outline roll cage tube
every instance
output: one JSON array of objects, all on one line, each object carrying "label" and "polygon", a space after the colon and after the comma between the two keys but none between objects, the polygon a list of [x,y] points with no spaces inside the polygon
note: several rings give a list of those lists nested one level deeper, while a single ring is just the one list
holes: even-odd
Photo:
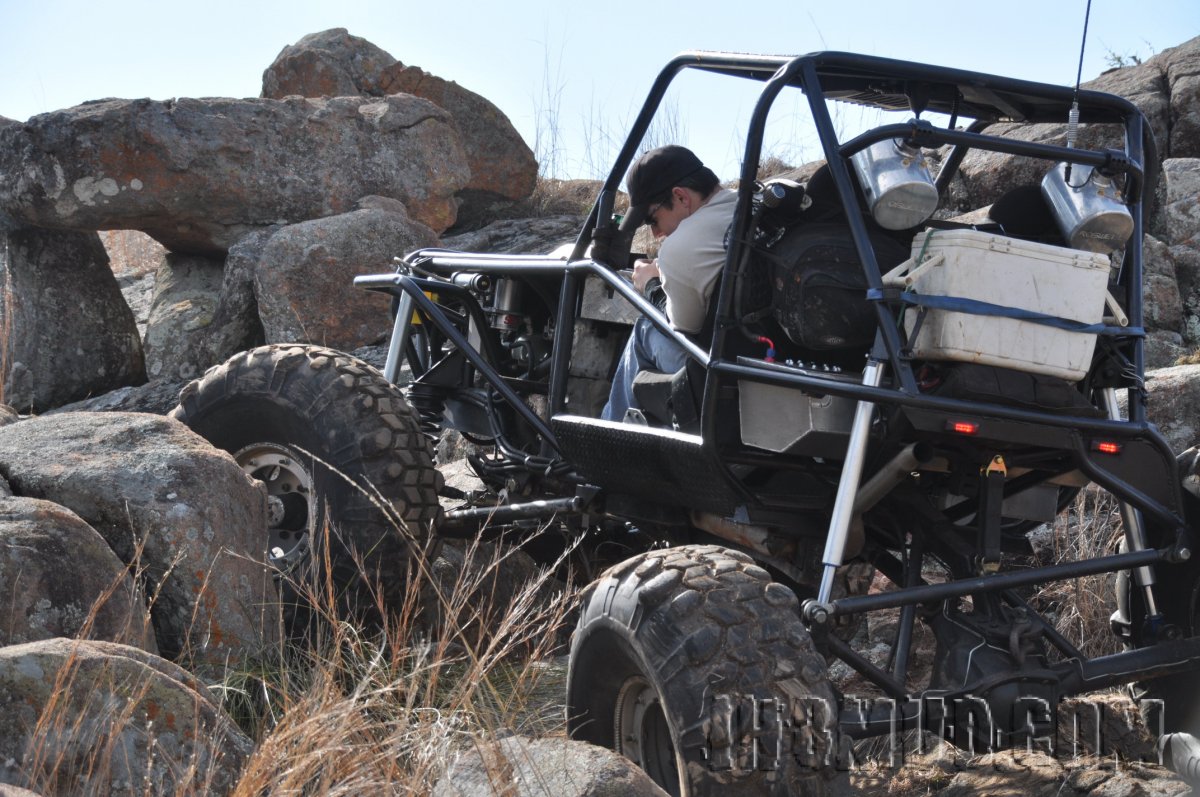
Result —
[{"label": "roll cage tube", "polygon": [[[485,271],[490,274],[510,274],[524,275],[539,273],[556,275],[567,274],[594,274],[633,305],[661,331],[670,336],[694,359],[702,365],[708,365],[709,354],[684,335],[671,327],[669,320],[657,307],[646,299],[626,280],[605,264],[588,259],[569,261],[547,256],[498,256],[450,252],[446,250],[429,249],[414,251],[405,259],[435,272],[465,270]],[[417,287],[406,282],[413,279],[401,274],[355,276],[354,286],[391,293],[398,287],[408,294],[418,291]]]},{"label": "roll cage tube", "polygon": [[[501,395],[508,404],[532,427],[547,446],[558,452],[558,443],[551,429],[522,399],[491,363],[495,358],[486,345],[483,352],[476,350],[467,338],[427,295],[426,291],[451,291],[468,304],[468,312],[479,321],[483,313],[468,291],[451,283],[420,278],[402,274],[382,274],[354,277],[354,286],[395,296],[403,296],[458,349],[468,361]],[[541,273],[564,274],[571,277],[581,274],[595,274],[632,304],[662,332],[672,338],[691,358],[706,367],[710,356],[683,334],[673,329],[664,314],[632,287],[629,282],[606,266],[587,260],[564,263],[561,259],[544,257],[497,257],[465,255],[438,250],[417,250],[408,259],[419,263],[424,270],[485,270],[489,273]],[[574,307],[568,307],[569,312],[573,316]],[[563,311],[560,306],[560,324]]]}]

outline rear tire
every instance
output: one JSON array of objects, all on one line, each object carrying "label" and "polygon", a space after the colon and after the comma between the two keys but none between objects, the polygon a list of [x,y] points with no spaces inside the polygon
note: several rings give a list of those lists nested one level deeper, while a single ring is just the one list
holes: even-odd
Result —
[{"label": "rear tire", "polygon": [[746,555],[717,546],[688,546],[647,552],[610,569],[586,590],[580,620],[571,642],[567,695],[568,731],[572,737],[613,749],[632,759],[671,795],[768,795],[825,793],[821,769],[833,766],[831,750],[836,738],[836,702],[826,676],[826,662],[815,652],[809,634],[798,619],[798,599],[788,588],[776,583]]},{"label": "rear tire", "polygon": [[[268,487],[270,528],[264,547],[271,561],[294,581],[324,590],[326,574],[346,611],[368,610],[378,603],[395,610],[403,601],[406,568],[415,550],[427,547],[440,514],[438,491],[442,483],[428,443],[406,398],[374,368],[347,355],[321,347],[302,345],[271,345],[238,354],[185,387],[172,416],[235,457],[242,469]],[[329,560],[328,574],[318,566]],[[287,595],[286,606],[298,596]]]},{"label": "rear tire", "polygon": [[[1164,733],[1159,743],[1166,764],[1194,787],[1200,786],[1200,673],[1193,671],[1140,682],[1133,687],[1133,695],[1141,704],[1145,721],[1151,733]],[[1200,565],[1194,559],[1187,563],[1159,568],[1155,594],[1157,603],[1167,614],[1167,621],[1175,624],[1183,638],[1200,634]],[[1127,571],[1119,575],[1117,585],[1117,600],[1119,611],[1135,628],[1135,643],[1141,644],[1141,626],[1146,615],[1145,603],[1131,573]]]}]

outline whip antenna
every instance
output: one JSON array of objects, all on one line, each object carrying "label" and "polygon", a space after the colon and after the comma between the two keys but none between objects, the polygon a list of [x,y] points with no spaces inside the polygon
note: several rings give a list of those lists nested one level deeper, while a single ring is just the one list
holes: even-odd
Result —
[{"label": "whip antenna", "polygon": [[[1087,0],[1083,30],[1077,74],[1072,104],[1068,118],[1067,148],[1075,148],[1077,139],[1079,119],[1078,93],[1081,81],[1082,70],[1086,45],[1088,25],[1090,17],[1091,0]],[[1071,164],[1067,162],[1065,176],[1069,184],[1071,174]]]}]

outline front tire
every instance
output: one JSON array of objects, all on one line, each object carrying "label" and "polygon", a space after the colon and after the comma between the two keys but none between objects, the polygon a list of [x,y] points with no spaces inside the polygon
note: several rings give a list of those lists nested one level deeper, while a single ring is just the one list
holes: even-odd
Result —
[{"label": "front tire", "polygon": [[[344,606],[399,608],[403,599],[406,568],[415,550],[425,547],[441,514],[437,495],[442,483],[429,446],[405,397],[373,367],[333,350],[307,345],[269,345],[239,354],[185,387],[172,416],[233,456],[245,472],[263,482],[268,492],[270,526],[264,548],[278,569],[324,590],[326,574]],[[329,561],[328,574],[317,566]]]},{"label": "front tire", "polygon": [[799,619],[797,597],[743,554],[714,545],[681,547],[647,552],[608,570],[585,591],[583,610],[571,643],[567,692],[568,730],[572,737],[613,749],[632,759],[671,795],[769,795],[825,793],[821,771],[834,765],[837,708],[824,663]]}]

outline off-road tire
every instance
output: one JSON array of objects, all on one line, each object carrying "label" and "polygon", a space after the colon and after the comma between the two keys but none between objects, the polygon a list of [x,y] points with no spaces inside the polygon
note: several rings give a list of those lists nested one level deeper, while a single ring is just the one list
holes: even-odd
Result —
[{"label": "off-road tire", "polygon": [[[1142,708],[1143,718],[1151,733],[1184,734],[1192,736],[1194,742],[1178,747],[1168,743],[1163,751],[1165,763],[1194,787],[1200,787],[1200,741],[1200,698],[1200,674],[1192,671],[1143,681],[1133,684],[1131,692]],[[1155,596],[1158,604],[1184,638],[1200,634],[1200,560],[1194,558],[1183,564],[1159,568]],[[1117,602],[1125,617],[1131,621],[1139,629],[1146,615],[1145,603],[1139,588],[1135,586],[1132,572],[1122,572],[1117,587]]]},{"label": "off-road tire", "polygon": [[[747,555],[712,544],[656,550],[632,558],[608,570],[584,592],[582,614],[571,641],[567,696],[568,730],[572,737],[629,754],[662,788],[674,795],[771,795],[824,793],[825,775],[834,764],[830,748],[836,748],[836,705],[825,667],[798,615],[798,600],[792,591],[775,581]],[[633,706],[629,689],[642,689]]]},{"label": "off-road tire", "polygon": [[[308,554],[297,568],[310,580],[327,575],[346,607],[374,604],[376,582],[386,605],[397,609],[404,595],[406,567],[416,548],[429,553],[432,534],[441,513],[437,495],[443,479],[434,466],[432,452],[404,395],[375,368],[335,350],[307,345],[271,345],[240,353],[182,389],[179,405],[170,415],[232,455],[256,445],[280,446],[300,457],[299,469],[311,477]],[[318,567],[328,558],[329,573]]]}]

